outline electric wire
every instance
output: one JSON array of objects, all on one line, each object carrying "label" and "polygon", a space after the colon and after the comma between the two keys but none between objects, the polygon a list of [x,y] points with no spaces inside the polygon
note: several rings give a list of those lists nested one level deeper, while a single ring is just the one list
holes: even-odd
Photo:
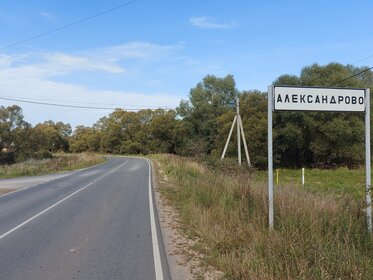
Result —
[{"label": "electric wire", "polygon": [[98,13],[78,20],[76,21],[45,32],[37,34],[20,41],[15,42],[6,46],[0,48],[0,50],[4,50],[24,43],[38,38],[46,36],[50,34],[55,33],[79,24],[90,20],[103,15],[110,13],[114,11],[133,4],[140,1],[141,0],[134,0],[122,4],[118,6],[114,7]]},{"label": "electric wire", "polygon": [[367,56],[356,61],[350,64],[353,65],[360,62],[368,59],[373,57],[373,55],[368,55],[370,56]]},{"label": "electric wire", "polygon": [[[141,0],[133,0],[112,8],[106,10],[90,16],[83,18],[71,23],[62,26],[42,33],[37,34],[28,38],[24,39],[3,47],[0,47],[0,50],[4,50],[24,43],[38,38],[43,37],[48,35],[71,27],[90,20],[103,15],[110,13],[114,11],[133,4]],[[58,103],[42,102],[32,100],[41,100],[50,101],[54,102],[55,100],[48,99],[32,98],[34,99],[26,98],[13,98],[4,96],[0,98],[0,99],[10,101],[25,103],[41,105],[52,106],[73,108],[84,109],[107,110],[114,110],[120,107],[108,107],[90,106],[70,105]],[[147,107],[149,108],[127,108],[124,110],[131,111],[137,111],[147,109],[155,109],[157,108],[162,109],[169,110],[169,108],[163,108],[152,106]],[[61,101],[64,103],[73,103],[77,104],[81,103],[90,104],[98,104],[103,105],[100,103],[88,102],[66,101]],[[138,105],[126,105],[126,107],[134,107]],[[102,104],[104,105],[113,105],[115,104]]]},{"label": "electric wire", "polygon": [[[13,98],[0,97],[1,100],[4,100],[18,102],[32,104],[49,106],[62,107],[72,108],[79,109],[84,109],[105,110],[111,110],[122,109],[128,111],[137,111],[150,109],[152,108],[132,108],[112,107],[106,107],[86,106],[70,105],[57,103],[39,102],[35,101],[25,100]],[[162,108],[160,107],[157,109],[170,110],[170,108],[165,108],[167,107]]]},{"label": "electric wire", "polygon": [[[370,68],[365,70],[364,70],[355,75],[355,74],[340,81],[335,82],[331,83],[332,84],[327,87],[330,87],[334,85],[342,82],[356,76],[372,69],[373,67]],[[372,55],[367,56],[363,58],[357,60],[351,63],[350,65],[354,65],[358,63],[373,57],[373,53]],[[322,75],[321,73],[318,77],[312,79],[310,83],[312,83],[323,76]]]},{"label": "electric wire", "polygon": [[332,83],[329,85],[327,86],[330,87],[335,86],[347,80],[357,76],[370,70],[373,69],[373,67],[369,67],[371,68],[368,68],[357,73],[343,79]]},{"label": "electric wire", "polygon": [[[63,103],[82,104],[86,104],[104,106],[118,106],[118,104],[108,103],[89,102],[83,101],[62,100],[51,99],[41,98],[31,98],[20,96],[4,96],[4,95],[0,97],[2,98],[15,99],[28,101],[32,101],[51,102]],[[134,105],[126,104],[125,107],[138,107],[138,105]],[[154,106],[148,106],[147,108],[158,108],[160,107]]]}]

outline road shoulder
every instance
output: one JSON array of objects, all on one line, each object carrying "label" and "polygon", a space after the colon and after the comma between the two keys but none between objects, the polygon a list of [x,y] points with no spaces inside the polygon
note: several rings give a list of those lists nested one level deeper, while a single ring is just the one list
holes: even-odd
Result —
[{"label": "road shoulder", "polygon": [[32,187],[68,176],[78,172],[94,168],[105,164],[109,162],[109,160],[104,161],[104,162],[90,166],[81,168],[78,168],[74,170],[68,171],[62,171],[54,173],[31,176],[23,176],[10,178],[0,179],[0,196],[14,192],[23,190]]},{"label": "road shoulder", "polygon": [[153,184],[157,209],[159,217],[161,230],[169,266],[170,275],[173,280],[186,280],[203,279],[208,280],[221,279],[221,273],[213,269],[212,267],[208,268],[202,265],[203,256],[200,255],[194,251],[192,247],[195,245],[196,241],[189,238],[182,232],[182,223],[176,209],[162,196],[161,191],[162,185],[170,183],[161,168],[160,164],[156,160],[152,159]]}]

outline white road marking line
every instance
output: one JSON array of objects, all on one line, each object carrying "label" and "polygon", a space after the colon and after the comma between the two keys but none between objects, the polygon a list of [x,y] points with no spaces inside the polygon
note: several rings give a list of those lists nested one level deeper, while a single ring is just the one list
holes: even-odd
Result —
[{"label": "white road marking line", "polygon": [[153,253],[154,258],[155,272],[156,280],[162,280],[164,279],[162,266],[161,261],[160,251],[159,247],[158,238],[156,227],[154,210],[153,205],[152,184],[152,171],[150,162],[147,160],[149,167],[149,183],[148,181],[149,189],[149,199],[150,213],[151,231],[152,235]]},{"label": "white road marking line", "polygon": [[0,198],[16,193],[27,189],[31,187],[34,187],[32,186],[28,186],[26,187],[21,188],[17,189],[16,189],[7,193],[0,195]]},{"label": "white road marking line", "polygon": [[127,159],[127,161],[100,177],[96,179],[90,183],[84,186],[71,194],[47,208],[35,215],[20,224],[8,231],[0,235],[0,240],[4,238],[18,229],[22,227],[53,208],[57,206],[66,200],[82,191],[98,181],[102,179],[108,175],[114,172],[124,165],[128,162],[129,162]]}]

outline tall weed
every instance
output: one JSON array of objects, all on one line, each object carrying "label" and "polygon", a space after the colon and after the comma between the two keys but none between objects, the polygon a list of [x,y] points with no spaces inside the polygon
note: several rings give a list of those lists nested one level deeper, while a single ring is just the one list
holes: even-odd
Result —
[{"label": "tall weed", "polygon": [[307,192],[306,190],[289,186],[282,186],[275,189],[275,230],[269,231],[267,227],[268,206],[267,197],[267,186],[248,173],[242,172],[229,175],[220,171],[215,171],[191,160],[171,155],[156,157],[169,182],[162,187],[162,193],[178,209],[183,220],[188,226],[188,233],[198,237],[196,248],[205,255],[205,262],[224,272],[228,279],[373,279],[373,243],[371,237],[367,234],[363,209],[363,203],[349,197]]}]

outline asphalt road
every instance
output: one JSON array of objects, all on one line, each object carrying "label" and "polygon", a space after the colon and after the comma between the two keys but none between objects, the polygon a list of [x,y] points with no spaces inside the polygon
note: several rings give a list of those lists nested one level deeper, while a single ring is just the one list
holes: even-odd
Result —
[{"label": "asphalt road", "polygon": [[152,194],[150,186],[149,164],[145,159],[125,158],[111,158],[108,163],[88,169],[73,173],[69,175],[0,197],[0,279],[6,280],[81,279],[106,279],[110,280],[121,279],[156,279],[169,279],[167,263]]},{"label": "asphalt road", "polygon": [[0,190],[1,188],[14,189],[18,189],[32,186],[36,185],[50,181],[68,176],[77,171],[66,171],[68,172],[63,172],[54,174],[50,174],[37,176],[26,176],[7,179],[0,179]]}]

